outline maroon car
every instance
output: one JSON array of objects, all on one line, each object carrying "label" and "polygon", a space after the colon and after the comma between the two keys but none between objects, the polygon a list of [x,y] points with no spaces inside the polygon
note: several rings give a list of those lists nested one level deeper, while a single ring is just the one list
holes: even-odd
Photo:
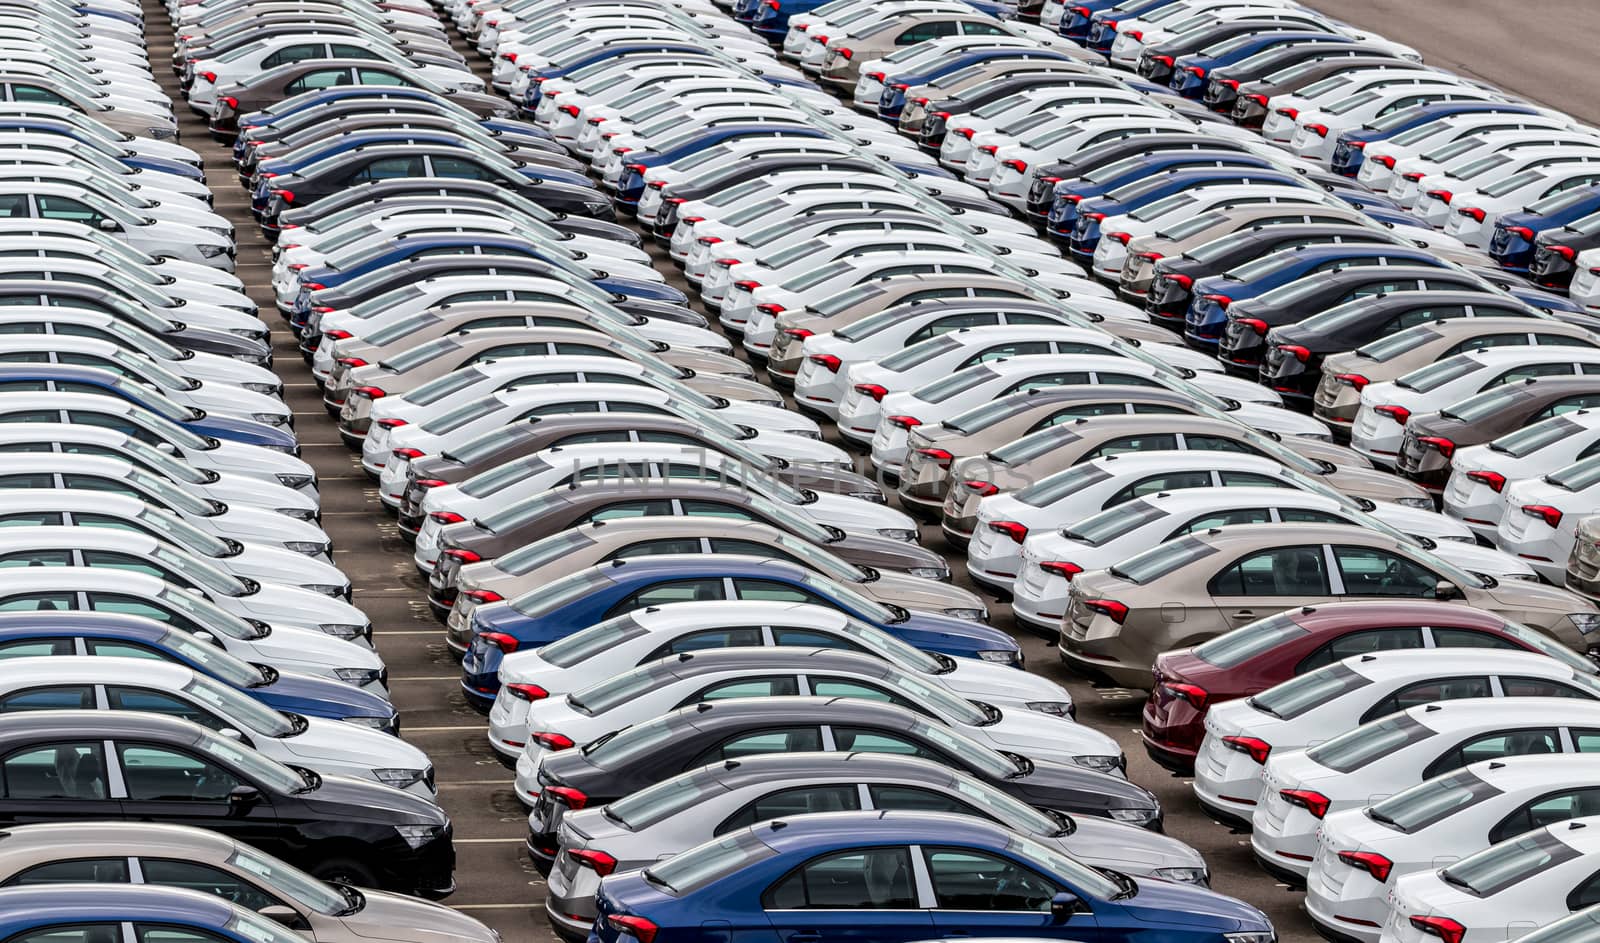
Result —
[{"label": "maroon car", "polygon": [[1159,764],[1180,774],[1190,774],[1205,732],[1204,721],[1210,705],[1258,693],[1292,677],[1350,656],[1374,651],[1419,648],[1489,647],[1541,652],[1593,674],[1600,666],[1536,631],[1483,610],[1432,601],[1400,600],[1348,602],[1292,609],[1267,617],[1194,647],[1159,654],[1154,665],[1154,682],[1143,711],[1142,738],[1148,754]]}]

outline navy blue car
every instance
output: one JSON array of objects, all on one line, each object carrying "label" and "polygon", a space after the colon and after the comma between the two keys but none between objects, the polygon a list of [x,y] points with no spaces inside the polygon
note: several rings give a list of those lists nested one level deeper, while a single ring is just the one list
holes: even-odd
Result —
[{"label": "navy blue car", "polygon": [[1257,53],[1275,46],[1293,43],[1299,44],[1349,42],[1349,37],[1334,33],[1319,31],[1299,31],[1284,29],[1237,37],[1217,47],[1208,55],[1203,52],[1197,52],[1176,58],[1168,85],[1170,89],[1185,98],[1198,100],[1202,98],[1208,84],[1207,77],[1212,70],[1236,64]]},{"label": "navy blue car", "polygon": [[1128,0],[1115,5],[1107,5],[1091,15],[1083,44],[1086,48],[1103,55],[1109,55],[1118,33],[1117,26],[1119,21],[1137,18],[1172,4],[1176,0]]},{"label": "navy blue car", "polygon": [[1054,848],[979,817],[893,810],[836,812],[775,818],[734,832],[641,870],[612,874],[600,886],[590,943],[642,943],[715,940],[720,934],[706,927],[762,927],[760,938],[817,943],[895,943],[955,937],[1076,941],[1083,943],[1271,943],[1276,937],[1270,920],[1253,906],[1196,885],[1141,878],[1090,866]]},{"label": "navy blue car", "polygon": [[1508,271],[1527,274],[1536,252],[1535,241],[1539,234],[1547,230],[1558,228],[1600,211],[1600,187],[1588,187],[1564,191],[1539,200],[1520,211],[1502,214],[1498,219],[1486,252],[1495,262]]},{"label": "navy blue car", "polygon": [[1241,167],[1270,169],[1276,166],[1264,157],[1246,152],[1227,150],[1173,150],[1142,154],[1101,167],[1082,177],[1063,179],[1053,185],[1052,211],[1048,217],[1052,228],[1061,233],[1069,233],[1076,220],[1078,204],[1084,200],[1101,196],[1126,185],[1139,182],[1159,174],[1185,170],[1224,167]]},{"label": "navy blue car", "polygon": [[125,925],[139,925],[141,939],[199,941],[211,943],[278,943],[299,937],[273,921],[229,902],[220,896],[174,887],[105,881],[89,887],[81,884],[27,884],[0,890],[0,938],[26,943],[37,941],[122,941]]},{"label": "navy blue car", "polygon": [[820,6],[826,0],[738,0],[734,7],[735,18],[749,25],[754,32],[770,41],[781,41],[787,33],[790,17],[799,13],[808,13]]},{"label": "navy blue car", "polygon": [[[1074,217],[1069,221],[1064,218],[1068,213],[1063,200],[1052,205],[1046,232],[1053,238],[1070,240],[1070,251],[1084,258],[1092,257],[1099,235],[1099,221],[1107,216],[1131,212],[1162,198],[1200,185],[1251,184],[1305,186],[1305,180],[1292,172],[1267,169],[1218,167],[1205,169],[1181,170],[1152,179],[1134,182],[1073,205]],[[1063,218],[1058,222],[1058,208]]]},{"label": "navy blue car", "polygon": [[0,393],[15,391],[32,392],[55,391],[82,392],[110,396],[139,405],[199,435],[298,454],[299,449],[293,432],[285,427],[276,427],[250,420],[208,415],[203,411],[178,404],[158,391],[101,369],[63,364],[0,364]]},{"label": "navy blue car", "polygon": [[227,652],[227,637],[201,637],[147,617],[107,612],[46,610],[0,614],[0,664],[7,658],[58,655],[88,655],[153,658],[181,664],[252,697],[275,710],[354,723],[399,735],[399,713],[387,699],[371,691],[329,678],[281,672],[270,666],[251,664]]},{"label": "navy blue car", "polygon": [[1077,0],[1073,2],[1068,1],[1064,9],[1057,30],[1059,35],[1087,46],[1094,20],[1095,15],[1117,7],[1117,0]]},{"label": "navy blue car", "polygon": [[835,608],[921,649],[958,657],[970,657],[1022,667],[1021,648],[1012,637],[988,625],[958,618],[884,606],[802,566],[775,559],[716,554],[692,554],[620,559],[585,569],[509,601],[477,606],[471,616],[472,638],[462,664],[464,692],[469,702],[487,710],[499,688],[497,672],[503,656],[517,650],[542,646],[611,617],[655,604],[733,599],[787,600]]},{"label": "navy blue car", "polygon": [[1018,47],[999,47],[999,48],[975,50],[946,58],[920,72],[912,73],[898,73],[884,77],[883,88],[877,108],[878,116],[887,121],[897,121],[906,103],[906,92],[910,87],[924,85],[964,68],[981,63],[999,61],[1046,61],[1077,62],[1072,57],[1046,50],[1030,50]]},{"label": "navy blue car", "polygon": [[627,155],[628,162],[617,182],[616,201],[620,207],[636,207],[644,188],[644,174],[651,167],[667,165],[726,141],[752,137],[771,138],[828,138],[827,134],[808,125],[767,122],[754,123],[737,123],[707,128],[664,143],[662,151],[636,151]]},{"label": "navy blue car", "polygon": [[1533,107],[1506,102],[1478,101],[1444,101],[1418,105],[1384,116],[1355,129],[1342,132],[1337,138],[1330,165],[1332,172],[1353,178],[1358,172],[1364,159],[1364,148],[1371,143],[1386,140],[1411,128],[1446,117],[1464,114],[1496,113],[1529,115],[1539,113]]}]

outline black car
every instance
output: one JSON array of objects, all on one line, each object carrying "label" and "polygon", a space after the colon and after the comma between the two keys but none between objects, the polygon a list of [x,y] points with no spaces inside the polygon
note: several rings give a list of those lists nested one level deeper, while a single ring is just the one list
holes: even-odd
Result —
[{"label": "black car", "polygon": [[[1462,317],[1537,318],[1539,313],[1506,295],[1493,292],[1461,291],[1425,291],[1356,299],[1313,316],[1301,322],[1270,328],[1265,339],[1265,354],[1259,368],[1259,382],[1285,396],[1286,400],[1310,400],[1321,380],[1321,363],[1326,356],[1356,349],[1375,340],[1421,324]],[[1529,324],[1530,330],[1541,325]]]},{"label": "black car", "polygon": [[1365,225],[1316,223],[1261,226],[1224,236],[1176,256],[1155,261],[1151,284],[1145,299],[1145,310],[1153,322],[1181,332],[1192,297],[1191,287],[1200,279],[1222,274],[1238,266],[1278,251],[1304,245],[1335,243],[1372,243],[1386,238],[1382,231]]},{"label": "black car", "polygon": [[1249,128],[1260,128],[1264,122],[1270,99],[1274,96],[1290,94],[1337,73],[1356,69],[1406,66],[1410,64],[1392,55],[1373,53],[1362,56],[1305,62],[1284,69],[1257,80],[1244,83],[1235,90],[1236,95],[1230,117],[1238,125]]},{"label": "black car", "polygon": [[1541,231],[1534,240],[1535,250],[1529,268],[1529,277],[1540,286],[1562,289],[1568,288],[1576,272],[1576,256],[1583,251],[1600,246],[1600,213],[1594,213],[1557,228]]},{"label": "black car", "polygon": [[938,153],[953,117],[963,115],[1018,93],[1037,88],[1124,88],[1124,84],[1111,76],[1085,72],[1037,71],[1007,76],[986,82],[948,98],[931,100],[925,106],[926,111],[917,134],[917,144],[928,153]]},{"label": "black car", "polygon": [[[1403,292],[1437,290],[1493,293],[1491,286],[1470,273],[1450,268],[1412,264],[1362,265],[1331,272],[1324,272],[1283,285],[1256,298],[1228,305],[1226,323],[1216,352],[1227,372],[1255,377],[1267,349],[1266,336],[1270,328],[1291,324],[1354,300]],[[1508,302],[1515,304],[1515,299],[1506,296]]]},{"label": "black car", "polygon": [[18,704],[0,718],[0,773],[6,789],[0,801],[0,826],[100,819],[160,822],[211,829],[280,857],[320,878],[440,899],[454,891],[454,856],[451,821],[437,805],[418,796],[375,783],[286,766],[188,720],[144,712],[79,710],[35,711]]},{"label": "black car", "polygon": [[1212,137],[1196,133],[1161,133],[1145,135],[1131,135],[1087,148],[1069,159],[1040,165],[1034,169],[1026,199],[1025,210],[1028,215],[1040,219],[1046,218],[1055,199],[1054,186],[1060,181],[1084,176],[1097,169],[1130,157],[1175,151],[1204,150],[1220,150],[1245,154],[1250,153],[1240,141]]},{"label": "black car", "polygon": [[1582,410],[1600,408],[1600,376],[1545,375],[1489,388],[1437,412],[1413,415],[1408,422],[1396,457],[1396,471],[1435,493],[1443,489],[1451,474],[1454,450],[1486,443],[1543,420]]},{"label": "black car", "polygon": [[1367,44],[1352,41],[1348,42],[1301,42],[1271,47],[1234,64],[1213,70],[1207,77],[1207,85],[1202,97],[1203,103],[1213,111],[1222,114],[1231,114],[1241,86],[1304,63],[1369,55],[1379,51]]},{"label": "black car", "polygon": [[468,149],[440,144],[380,144],[356,148],[297,172],[272,179],[271,194],[260,210],[263,226],[270,231],[281,226],[278,216],[290,206],[299,207],[310,205],[325,197],[366,182],[396,177],[430,177],[486,180],[510,190],[551,211],[608,220],[615,218],[610,202],[593,187],[547,181],[528,171],[509,176]]},{"label": "black car", "polygon": [[1120,777],[990,749],[958,732],[896,705],[853,698],[768,697],[702,702],[611,733],[581,749],[558,750],[544,755],[538,776],[539,795],[530,819],[529,847],[536,855],[549,856],[557,851],[556,830],[566,809],[610,802],[688,770],[758,754],[814,752],[874,752],[918,756],[963,771],[1034,807],[1060,812],[1110,818],[1161,831],[1163,811],[1152,793]]},{"label": "black car", "polygon": [[399,197],[436,198],[448,203],[458,199],[486,200],[520,212],[563,233],[592,236],[639,247],[643,241],[635,230],[616,223],[552,211],[510,189],[491,182],[456,178],[418,177],[391,179],[352,186],[322,199],[312,206],[291,209],[280,214],[279,223],[282,228],[313,226],[321,219],[354,206],[380,206],[383,200]]}]

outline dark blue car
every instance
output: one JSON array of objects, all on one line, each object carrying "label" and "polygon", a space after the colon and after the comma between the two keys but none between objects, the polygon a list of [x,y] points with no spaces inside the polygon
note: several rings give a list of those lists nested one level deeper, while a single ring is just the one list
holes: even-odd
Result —
[{"label": "dark blue car", "polygon": [[1202,98],[1208,82],[1206,77],[1212,70],[1236,64],[1252,55],[1275,46],[1291,43],[1349,43],[1349,36],[1320,31],[1284,30],[1248,34],[1229,41],[1209,55],[1199,52],[1180,57],[1175,61],[1168,88],[1185,98],[1197,100]]},{"label": "dark blue car", "polygon": [[797,564],[765,558],[710,554],[620,559],[583,570],[510,601],[478,606],[471,616],[472,639],[463,660],[463,686],[468,701],[487,709],[499,688],[497,673],[503,655],[520,649],[537,648],[613,616],[657,604],[734,599],[790,600],[835,608],[923,650],[955,656],[978,658],[1022,666],[1020,646],[1008,634],[984,624],[952,617],[883,606]]},{"label": "dark blue car", "polygon": [[738,0],[734,7],[735,18],[749,25],[754,32],[770,41],[781,41],[787,32],[790,18],[797,13],[808,13],[820,6],[826,0]]},{"label": "dark blue car", "polygon": [[1117,6],[1117,0],[1069,0],[1064,8],[1061,19],[1057,27],[1057,34],[1087,46],[1096,13],[1110,10]]},{"label": "dark blue car", "polygon": [[[1130,0],[1116,5],[1101,3],[1093,4],[1097,9],[1089,15],[1083,44],[1087,48],[1103,55],[1109,55],[1117,35],[1118,20],[1133,19],[1172,4],[1177,0]],[[1063,25],[1068,22],[1064,14]],[[1066,9],[1070,12],[1074,9],[1070,6]]]},{"label": "dark blue car", "polygon": [[0,364],[0,393],[11,391],[35,392],[52,391],[86,392],[118,398],[141,406],[198,435],[270,448],[298,455],[298,446],[292,430],[249,420],[210,415],[175,402],[159,392],[102,369],[72,365],[41,363],[37,364]]},{"label": "dark blue car", "polygon": [[719,126],[715,125],[666,143],[663,151],[637,151],[627,155],[628,162],[617,183],[616,199],[619,209],[636,206],[644,189],[644,174],[651,167],[667,165],[726,141],[752,137],[771,138],[827,138],[828,134],[807,125],[762,122],[758,123],[735,123]]},{"label": "dark blue car", "polygon": [[1346,243],[1305,245],[1277,252],[1220,275],[1203,278],[1194,283],[1185,323],[1185,339],[1194,345],[1213,348],[1218,344],[1227,321],[1226,309],[1232,303],[1256,297],[1278,287],[1320,272],[1338,270],[1356,265],[1391,264],[1423,265],[1444,267],[1448,265],[1431,251],[1404,244],[1379,242],[1380,236],[1375,233],[1373,244]]},{"label": "dark blue car", "polygon": [[51,610],[0,614],[0,664],[5,658],[56,655],[89,655],[154,658],[181,664],[250,696],[275,710],[354,723],[399,734],[398,712],[389,701],[376,693],[329,678],[282,673],[272,667],[248,663],[228,653],[226,637],[204,640],[181,629],[147,617],[104,612]]},{"label": "dark blue car", "polygon": [[1464,114],[1499,113],[1512,114],[1536,114],[1537,110],[1529,106],[1503,102],[1479,101],[1444,101],[1414,106],[1382,117],[1353,130],[1342,132],[1337,139],[1331,160],[1331,170],[1340,175],[1352,177],[1357,174],[1364,159],[1364,148],[1371,143],[1385,140],[1414,127],[1449,116]]},{"label": "dark blue car", "polygon": [[[596,897],[597,917],[589,943],[674,943],[739,938],[835,943],[895,943],[956,937],[1053,940],[1098,943],[1267,943],[1276,937],[1270,921],[1257,908],[1205,888],[1093,868],[1051,846],[978,817],[896,810],[836,812],[778,818],[733,832],[647,868],[607,876]],[[710,928],[763,928],[748,936]]]},{"label": "dark blue car", "polygon": [[[1292,172],[1266,169],[1224,167],[1176,171],[1151,180],[1136,181],[1074,205],[1075,218],[1070,221],[1057,221],[1058,207],[1064,200],[1052,205],[1046,232],[1053,238],[1069,240],[1069,250],[1080,257],[1092,258],[1099,235],[1099,222],[1107,216],[1131,212],[1152,202],[1196,186],[1225,184],[1304,185],[1306,181]],[[1064,216],[1067,207],[1059,207]]]},{"label": "dark blue car", "polygon": [[1048,217],[1052,228],[1060,233],[1069,233],[1076,220],[1078,204],[1083,200],[1104,195],[1127,184],[1136,183],[1160,174],[1183,170],[1222,167],[1244,167],[1270,169],[1276,166],[1264,157],[1246,152],[1223,150],[1184,150],[1147,153],[1106,165],[1082,177],[1061,180],[1054,184],[1052,210]]},{"label": "dark blue car", "polygon": [[24,941],[122,941],[124,925],[130,923],[141,928],[140,939],[155,940],[212,941],[216,943],[259,943],[286,940],[297,936],[268,919],[231,903],[220,896],[174,887],[106,882],[88,886],[81,884],[36,884],[0,889],[0,939]]},{"label": "dark blue car", "polygon": [[906,103],[906,92],[910,87],[924,85],[964,68],[981,63],[997,61],[1051,61],[1076,62],[1071,57],[1046,50],[1030,50],[1018,47],[1000,47],[1000,48],[976,50],[951,56],[918,73],[898,73],[884,77],[883,88],[877,108],[878,116],[887,121],[897,121]]},{"label": "dark blue car", "polygon": [[1487,253],[1495,262],[1508,271],[1526,274],[1535,254],[1535,240],[1542,231],[1558,228],[1600,211],[1600,187],[1588,187],[1561,192],[1538,201],[1517,212],[1500,215],[1488,244]]}]

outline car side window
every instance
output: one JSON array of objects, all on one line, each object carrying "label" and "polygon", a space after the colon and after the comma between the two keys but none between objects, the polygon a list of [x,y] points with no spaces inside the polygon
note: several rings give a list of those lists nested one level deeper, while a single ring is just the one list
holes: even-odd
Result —
[{"label": "car side window", "polygon": [[1172,472],[1148,476],[1131,483],[1119,490],[1103,504],[1103,508],[1110,508],[1127,502],[1136,498],[1167,491],[1208,487],[1211,483],[1210,473],[1206,471],[1188,471],[1186,472]]},{"label": "car side window", "polygon": [[1435,647],[1442,648],[1492,648],[1519,651],[1527,650],[1507,638],[1480,631],[1466,629],[1433,627],[1432,631]]},{"label": "car side window", "polygon": [[[1539,413],[1532,421],[1575,412],[1579,410],[1600,407],[1600,395],[1590,394],[1579,394],[1565,397],[1552,403]],[[1584,454],[1578,457],[1586,457],[1589,453],[1587,449]]]},{"label": "car side window", "polygon": [[285,47],[274,52],[262,60],[260,68],[264,70],[281,65],[319,57],[324,47],[320,44],[298,44]]},{"label": "car side window", "polygon": [[48,489],[54,487],[54,477],[48,473],[25,473],[0,476],[0,489],[32,489],[39,488]]},{"label": "car side window", "polygon": [[937,319],[910,335],[904,342],[907,346],[953,331],[975,327],[995,325],[999,323],[999,315],[992,313],[967,313],[969,314],[952,315]]},{"label": "car side window", "polygon": [[106,690],[108,702],[112,709],[156,713],[188,720],[214,730],[221,730],[231,725],[208,711],[202,710],[192,703],[167,692],[150,689],[125,686],[108,686]]},{"label": "car side window", "polygon": [[1031,432],[1070,422],[1080,418],[1089,418],[1107,415],[1125,415],[1127,410],[1123,403],[1104,402],[1076,405],[1064,408],[1035,423],[1028,431]]},{"label": "car side window", "polygon": [[1056,883],[1011,859],[965,848],[925,848],[924,853],[938,908],[942,910],[989,912],[1043,912],[1049,910],[1052,899],[1060,890]]},{"label": "car side window", "polygon": [[1349,657],[1379,651],[1415,649],[1423,647],[1423,637],[1421,629],[1416,627],[1383,627],[1351,632],[1329,641],[1302,660],[1295,670],[1298,675]]},{"label": "car side window", "polygon": [[170,660],[166,654],[141,644],[114,640],[94,639],[84,639],[86,649],[89,654],[99,656],[145,658],[166,661]]},{"label": "car side window", "polygon": [[659,583],[636,591],[617,604],[607,613],[606,617],[651,606],[682,602],[693,602],[721,600],[725,598],[724,584],[720,578],[682,580]]},{"label": "car side window", "polygon": [[1259,455],[1263,454],[1260,450],[1253,446],[1235,439],[1219,435],[1190,433],[1184,436],[1186,448],[1193,450],[1201,450],[1218,451],[1251,455]]},{"label": "car side window", "polygon": [[1347,546],[1336,546],[1334,550],[1346,595],[1402,596],[1407,597],[1431,597],[1436,593],[1439,577],[1422,565],[1402,556],[1378,548]]},{"label": "car side window", "polygon": [[629,433],[624,430],[604,430],[582,433],[576,433],[562,438],[553,444],[557,446],[567,446],[587,444],[626,442],[630,441]]},{"label": "car side window", "polygon": [[1470,739],[1444,753],[1427,767],[1422,778],[1428,779],[1477,762],[1509,756],[1554,754],[1562,752],[1557,731],[1553,728],[1531,728],[1484,734]]},{"label": "car side window", "polygon": [[430,161],[434,176],[438,177],[484,181],[494,181],[500,179],[500,174],[465,158],[446,156],[431,156]]},{"label": "car side window", "polygon": [[92,685],[63,685],[19,690],[0,697],[0,711],[5,713],[47,710],[78,710],[95,708],[94,691]]},{"label": "car side window", "polygon": [[1509,383],[1520,382],[1527,379],[1551,376],[1569,376],[1577,372],[1573,363],[1545,363],[1543,364],[1528,364],[1507,370],[1495,377],[1482,388],[1486,389]]},{"label": "car side window", "polygon": [[290,97],[308,91],[324,89],[352,84],[350,70],[346,68],[338,68],[312,71],[288,83],[284,89],[284,97]]},{"label": "car side window", "polygon": [[700,500],[686,500],[681,503],[685,515],[715,517],[725,519],[752,521],[761,520],[758,516],[740,507],[726,503]]},{"label": "car side window", "polygon": [[1512,346],[1527,346],[1529,337],[1524,333],[1504,333],[1500,334],[1488,334],[1465,339],[1450,348],[1439,359],[1457,354],[1479,349]]},{"label": "car side window", "polygon": [[37,86],[22,84],[11,84],[11,99],[16,102],[70,105],[68,101],[61,96],[47,89]]},{"label": "car side window", "polygon": [[10,423],[56,422],[61,418],[58,410],[38,409],[9,412],[0,417],[0,422]]},{"label": "car side window", "polygon": [[348,179],[352,183],[421,177],[424,172],[424,165],[421,156],[396,156],[375,159],[369,162]]},{"label": "car side window", "polygon": [[147,884],[188,889],[217,896],[247,910],[258,911],[266,907],[281,905],[282,901],[228,872],[203,864],[186,861],[140,857],[140,866]]},{"label": "car side window", "polygon": [[763,645],[761,629],[753,626],[710,629],[689,633],[664,643],[640,660],[640,664],[673,655],[689,652],[732,647],[757,647]]},{"label": "car side window", "polygon": [[58,924],[29,931],[9,939],[6,943],[119,943],[122,939],[121,925],[114,923],[85,923]]},{"label": "car side window", "polygon": [[1000,395],[1059,386],[1088,384],[1091,379],[1087,372],[1077,371],[1059,371],[1053,373],[1034,375],[1016,383],[1004,390]]},{"label": "car side window", "polygon": [[5,886],[33,886],[66,883],[127,883],[129,879],[127,858],[87,858],[41,864],[18,873],[5,882]]},{"label": "car side window", "polygon": [[43,566],[70,566],[72,562],[71,550],[26,550],[0,555],[0,568]]},{"label": "car side window", "polygon": [[662,499],[620,502],[608,505],[584,516],[574,525],[599,521],[617,520],[651,516],[668,516],[673,513],[671,501]]},{"label": "car side window", "polygon": [[0,612],[63,611],[76,610],[76,596],[72,593],[47,593],[37,593],[21,594],[9,597],[0,603]]},{"label": "car side window", "polygon": [[331,45],[331,56],[335,58],[348,58],[374,60],[382,57],[371,50],[355,45],[335,43]]},{"label": "car side window", "polygon": [[989,818],[989,816],[970,805],[948,794],[929,789],[893,784],[869,784],[868,790],[874,809],[883,809],[973,815]]},{"label": "car side window", "polygon": [[946,759],[913,741],[891,733],[844,726],[834,726],[833,731],[837,751],[846,752],[864,752],[914,756],[935,760]]},{"label": "car side window", "polygon": [[1174,530],[1166,539],[1170,539],[1219,527],[1245,524],[1266,523],[1271,521],[1271,512],[1265,508],[1251,508],[1225,511],[1208,514],[1196,518]]},{"label": "car side window", "polygon": [[1239,596],[1318,597],[1330,595],[1330,586],[1322,546],[1314,545],[1282,547],[1259,551],[1245,556],[1213,577],[1209,592],[1214,596]]},{"label": "car side window", "polygon": [[40,217],[45,219],[76,222],[92,226],[98,226],[101,220],[105,218],[103,214],[78,200],[66,197],[40,194],[36,198]]},{"label": "car side window", "polygon": [[1551,679],[1524,677],[1500,676],[1504,697],[1566,697],[1582,699],[1593,699],[1591,695],[1569,684]]},{"label": "car side window", "polygon": [[1280,521],[1286,523],[1323,523],[1346,524],[1353,523],[1348,518],[1338,514],[1313,509],[1291,508],[1278,508]]},{"label": "car side window", "polygon": [[833,852],[810,860],[768,889],[762,899],[764,910],[908,910],[918,906],[909,849],[902,846]]},{"label": "car side window", "polygon": [[922,713],[922,709],[916,704],[901,696],[874,685],[853,679],[833,677],[811,677],[810,682],[813,695],[821,697],[841,697],[876,701],[895,704]]},{"label": "car side window", "polygon": [[414,83],[402,75],[393,74],[379,69],[369,68],[358,68],[356,71],[360,85],[368,85],[402,87],[416,87]]},{"label": "car side window", "polygon": [[1399,279],[1387,281],[1365,283],[1342,295],[1335,304],[1363,298],[1373,297],[1398,291],[1415,290],[1418,286],[1418,279]]},{"label": "car side window", "polygon": [[129,801],[225,801],[232,790],[242,784],[235,776],[215,764],[192,755],[160,746],[127,743],[116,746]]},{"label": "car side window", "polygon": [[186,927],[141,923],[134,925],[136,943],[226,943],[225,939],[213,933],[191,927]]},{"label": "car side window", "polygon": [[[1588,339],[1583,337],[1555,334],[1546,334],[1535,331],[1533,335],[1533,343],[1542,346],[1561,346],[1594,348],[1595,344]],[[1519,316],[1520,312],[1509,310],[1487,309],[1486,313],[1479,316],[1487,316],[1491,314],[1497,316]]]},{"label": "car side window", "polygon": [[603,561],[640,557],[653,555],[697,553],[701,550],[699,538],[687,537],[685,538],[667,538],[645,541],[622,548],[604,557]]},{"label": "car side window", "polygon": [[1462,677],[1419,681],[1402,687],[1376,703],[1363,714],[1359,722],[1366,723],[1374,719],[1424,704],[1453,699],[1490,697],[1492,692],[1489,679],[1485,677]]},{"label": "car side window", "polygon": [[21,512],[0,516],[0,527],[11,526],[28,526],[61,525],[64,521],[64,515],[57,512]]},{"label": "car side window", "polygon": [[99,742],[68,742],[48,745],[26,747],[7,756],[0,763],[0,776],[4,783],[6,797],[12,799],[104,799],[108,797],[103,747]]},{"label": "car side window", "polygon": [[814,594],[799,587],[784,583],[762,579],[736,578],[734,584],[737,597],[742,600],[756,600],[782,602],[829,604]]},{"label": "car side window", "polygon": [[798,681],[793,675],[764,677],[742,678],[718,682],[704,687],[680,702],[676,707],[683,707],[700,702],[720,699],[752,697],[795,696],[799,694]]},{"label": "car side window", "polygon": [[963,368],[1024,355],[1047,354],[1051,352],[1050,342],[1038,341],[1018,341],[990,346],[959,364],[955,369]]},{"label": "car side window", "polygon": [[853,784],[808,786],[780,790],[760,797],[748,803],[717,826],[712,834],[717,835],[781,817],[816,813],[859,810],[860,806],[858,790]]},{"label": "car side window", "polygon": [[686,769],[696,768],[718,761],[756,755],[772,753],[814,752],[822,750],[821,730],[815,726],[771,728],[743,734],[730,738],[706,751],[687,765]]},{"label": "car side window", "polygon": [[1528,831],[1576,818],[1600,814],[1600,788],[1592,787],[1563,790],[1541,796],[1522,805],[1495,825],[1488,834],[1488,840],[1494,844]]},{"label": "car side window", "polygon": [[165,567],[133,555],[120,552],[87,550],[82,552],[84,564],[93,567],[107,567],[155,576],[186,586],[191,585],[188,579],[170,571]]},{"label": "car side window", "polygon": [[1107,440],[1098,447],[1085,455],[1079,462],[1087,461],[1106,456],[1138,451],[1150,451],[1159,450],[1168,451],[1178,449],[1177,435],[1168,433],[1157,433],[1144,435],[1124,436]]},{"label": "car side window", "polygon": [[70,655],[75,653],[73,640],[69,638],[54,638],[50,639],[31,639],[17,640],[0,644],[0,660],[8,658]]},{"label": "car side window", "polygon": [[1465,306],[1454,305],[1414,309],[1406,311],[1386,322],[1379,330],[1380,335],[1395,332],[1443,318],[1465,317],[1466,311]]},{"label": "car side window", "polygon": [[920,24],[904,31],[895,40],[895,46],[906,46],[924,42],[941,37],[956,35],[960,29],[960,24],[955,21],[941,21],[930,23]]}]

